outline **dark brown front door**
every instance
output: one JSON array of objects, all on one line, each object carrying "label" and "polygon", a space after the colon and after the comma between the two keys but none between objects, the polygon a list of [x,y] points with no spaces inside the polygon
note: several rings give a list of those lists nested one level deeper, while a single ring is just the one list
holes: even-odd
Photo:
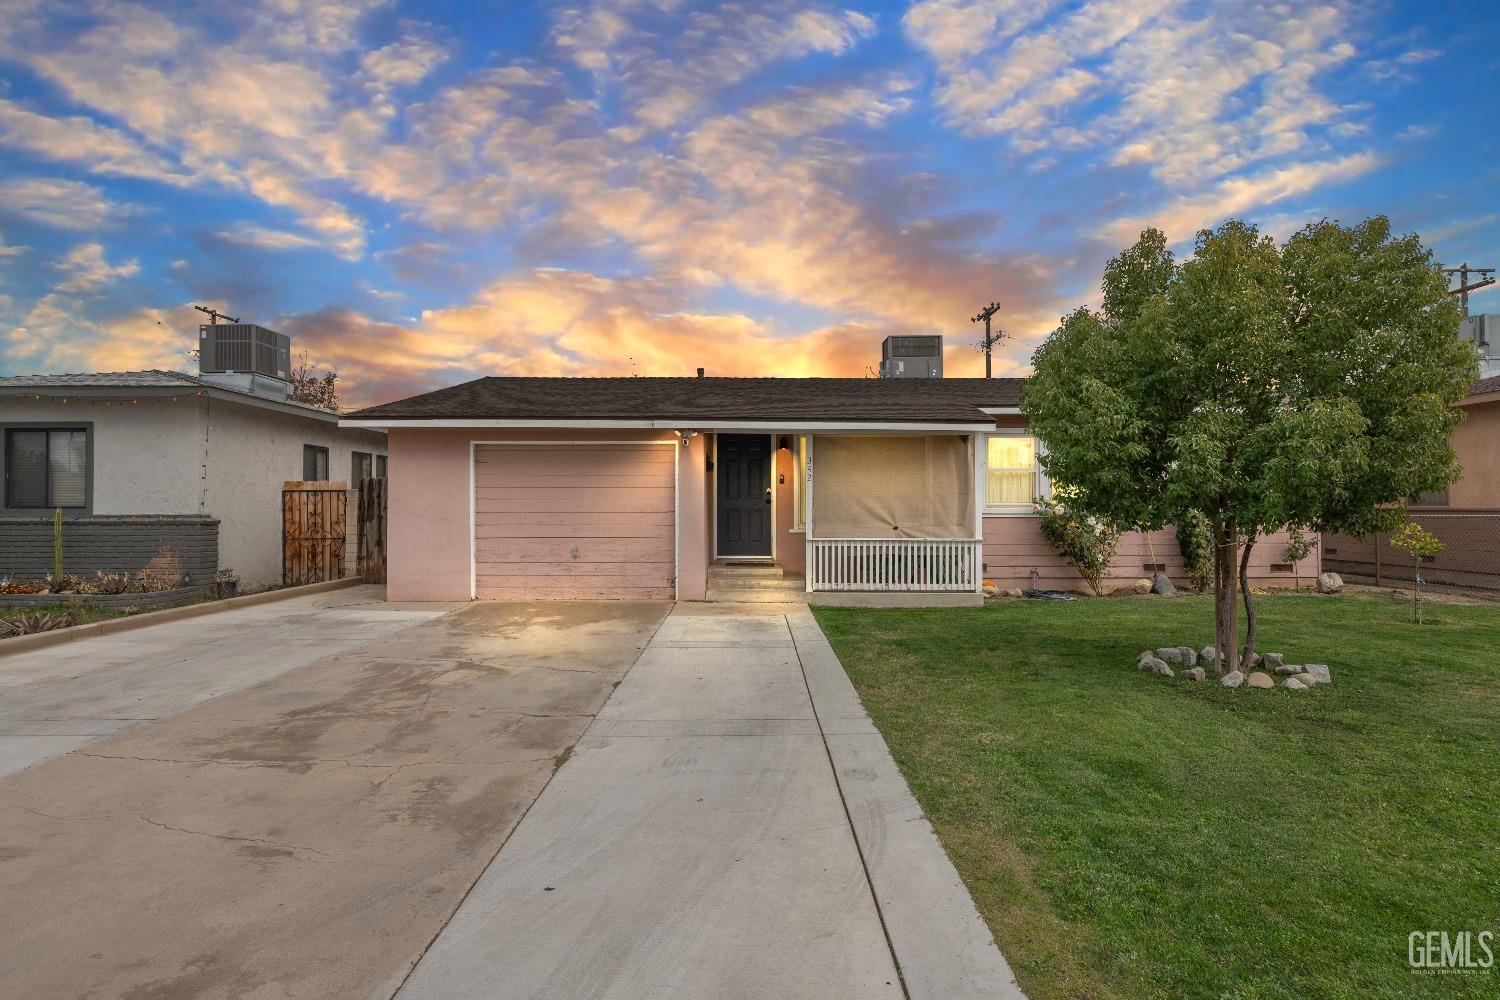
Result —
[{"label": "dark brown front door", "polygon": [[719,435],[718,440],[717,479],[717,509],[718,555],[722,557],[770,556],[772,552],[771,526],[771,444],[769,435]]}]

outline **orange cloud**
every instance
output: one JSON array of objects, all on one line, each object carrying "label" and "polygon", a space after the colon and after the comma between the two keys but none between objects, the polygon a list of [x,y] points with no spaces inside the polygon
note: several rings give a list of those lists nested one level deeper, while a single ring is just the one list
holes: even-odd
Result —
[{"label": "orange cloud", "polygon": [[878,365],[881,339],[905,329],[891,324],[853,322],[809,330],[781,332],[743,314],[694,312],[673,307],[671,291],[650,280],[608,278],[582,272],[541,269],[495,282],[464,306],[424,312],[412,326],[383,323],[352,310],[329,310],[287,318],[280,326],[315,358],[340,372],[351,405],[369,404],[482,375],[690,375],[699,366],[716,375],[862,375]]}]

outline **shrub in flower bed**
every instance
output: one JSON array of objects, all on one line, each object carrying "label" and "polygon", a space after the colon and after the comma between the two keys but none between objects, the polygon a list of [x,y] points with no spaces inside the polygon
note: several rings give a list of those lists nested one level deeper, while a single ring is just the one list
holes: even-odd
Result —
[{"label": "shrub in flower bed", "polygon": [[0,638],[38,633],[71,626],[80,623],[76,611],[70,609],[63,611],[21,611],[7,618],[0,618]]}]

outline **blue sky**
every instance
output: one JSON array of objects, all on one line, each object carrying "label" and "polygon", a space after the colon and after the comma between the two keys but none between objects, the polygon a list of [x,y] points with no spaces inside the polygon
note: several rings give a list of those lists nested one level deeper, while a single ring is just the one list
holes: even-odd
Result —
[{"label": "blue sky", "polygon": [[1444,263],[1500,264],[1500,163],[1495,144],[1500,12],[1472,4],[947,0],[871,4],[773,0],[735,5],[646,0],[535,4],[287,0],[230,4],[0,1],[0,373],[186,367],[202,303],[281,329],[343,376],[351,402],[374,402],[484,374],[803,374],[863,375],[889,332],[940,332],[948,338],[950,374],[980,373],[970,315],[995,298],[1007,332],[996,373],[1017,373],[1062,312],[1095,300],[1102,263],[1150,224],[1186,248],[1195,230],[1238,214],[1281,236],[1324,216],[1353,222],[1379,212],[1422,237]]}]

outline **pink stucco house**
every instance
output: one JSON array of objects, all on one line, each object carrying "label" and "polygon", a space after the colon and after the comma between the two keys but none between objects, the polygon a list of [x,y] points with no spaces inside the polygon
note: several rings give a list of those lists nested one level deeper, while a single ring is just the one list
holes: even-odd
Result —
[{"label": "pink stucco house", "polygon": [[[693,378],[485,378],[352,413],[341,424],[389,431],[388,593],[391,600],[546,599],[801,599],[827,603],[975,604],[987,579],[1006,587],[1081,588],[1081,580],[1042,540],[1030,501],[1050,490],[1019,407],[1022,379]],[[1118,585],[1162,571],[1185,583],[1173,531],[1126,537],[1110,574]],[[1258,545],[1252,576],[1263,585],[1291,582],[1283,538]]]}]

